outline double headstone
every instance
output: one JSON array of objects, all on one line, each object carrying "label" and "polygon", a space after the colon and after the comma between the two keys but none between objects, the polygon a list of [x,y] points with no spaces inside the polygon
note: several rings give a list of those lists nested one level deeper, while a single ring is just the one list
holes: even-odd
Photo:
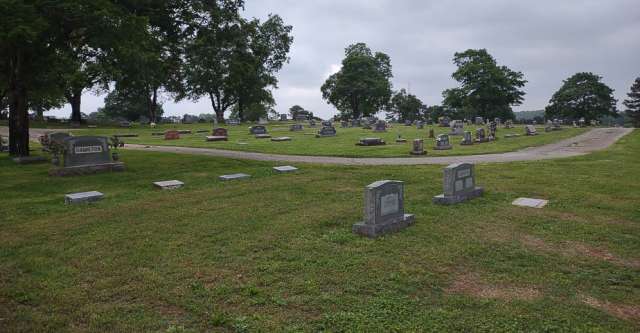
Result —
[{"label": "double headstone", "polygon": [[436,146],[433,148],[436,150],[447,150],[452,149],[452,147],[449,141],[449,136],[446,134],[440,134],[436,139]]},{"label": "double headstone", "polygon": [[377,181],[365,187],[364,196],[364,220],[353,225],[352,229],[354,233],[368,237],[374,238],[387,233],[396,232],[407,227],[415,222],[415,216],[411,214],[405,214],[404,209],[404,183],[401,181],[389,180]]},{"label": "double headstone", "polygon": [[454,204],[481,196],[483,193],[483,188],[476,186],[474,165],[470,163],[458,163],[456,164],[451,164],[444,169],[444,176],[443,183],[444,193],[437,196],[433,197],[433,202],[437,204]]},{"label": "double headstone", "polygon": [[336,129],[332,126],[326,126],[322,125],[324,126],[320,129],[316,135],[317,138],[324,137],[331,137],[336,136]]},{"label": "double headstone", "polygon": [[250,130],[250,134],[253,134],[255,138],[259,139],[266,138],[271,138],[271,137],[268,133],[266,127],[262,125],[257,125],[250,127],[249,132]]},{"label": "double headstone", "polygon": [[215,128],[212,133],[212,136],[208,136],[206,137],[206,141],[228,141],[228,133],[227,129],[223,128]]},{"label": "double headstone", "polygon": [[64,139],[63,146],[63,168],[54,167],[49,172],[50,175],[61,176],[86,174],[107,171],[124,171],[124,164],[120,162],[113,162],[112,160],[107,137],[93,136],[77,136]]}]

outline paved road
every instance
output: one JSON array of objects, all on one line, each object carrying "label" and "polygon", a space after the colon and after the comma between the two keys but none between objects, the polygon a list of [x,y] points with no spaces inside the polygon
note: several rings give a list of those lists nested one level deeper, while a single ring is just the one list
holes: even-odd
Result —
[{"label": "paved road", "polygon": [[449,164],[462,162],[477,163],[488,163],[535,160],[562,158],[583,155],[599,150],[605,149],[622,137],[632,132],[631,128],[596,128],[578,136],[543,146],[528,148],[514,152],[492,154],[457,156],[427,157],[364,158],[352,158],[338,157],[285,155],[249,152],[206,148],[177,147],[167,146],[151,146],[131,144],[126,144],[125,149],[186,154],[204,155],[237,159],[244,159],[264,161],[275,161],[295,163],[307,163],[353,165],[410,165],[433,164]]},{"label": "paved road", "polygon": [[[341,157],[285,155],[225,150],[220,149],[162,146],[154,146],[131,144],[126,144],[125,149],[147,151],[164,152],[222,157],[237,159],[244,159],[264,161],[275,161],[295,163],[308,163],[350,165],[410,165],[433,164],[447,164],[463,162],[476,163],[491,163],[553,159],[584,155],[589,153],[607,148],[619,139],[634,130],[629,128],[595,128],[578,136],[542,146],[528,148],[513,152],[477,155],[429,157],[364,158],[351,158]],[[55,131],[68,131],[64,130],[30,129],[30,137],[35,140],[44,133]],[[8,131],[7,127],[0,127],[0,135],[7,135]]]}]

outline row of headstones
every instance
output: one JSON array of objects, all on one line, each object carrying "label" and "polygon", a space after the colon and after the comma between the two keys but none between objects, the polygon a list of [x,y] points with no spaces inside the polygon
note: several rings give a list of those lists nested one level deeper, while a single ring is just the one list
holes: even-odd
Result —
[{"label": "row of headstones", "polygon": [[[354,233],[369,237],[376,237],[405,228],[415,222],[415,216],[411,214],[405,214],[404,207],[404,182],[395,180],[383,180],[372,183],[365,187],[364,200],[364,220],[353,225],[352,229]],[[444,168],[443,187],[443,193],[432,198],[434,203],[444,205],[454,205],[481,196],[484,191],[482,187],[476,186],[474,165],[469,163],[460,163],[450,165]],[[74,204],[99,201],[104,198],[104,194],[97,191],[74,193],[65,195],[65,204]],[[165,190],[171,190],[183,187],[184,183],[178,180],[163,181],[155,182],[152,184],[157,188]],[[238,173],[219,176],[220,181],[226,181],[250,178],[250,174]],[[289,166],[279,166],[273,168],[276,173],[288,173],[297,171],[297,167]]]}]

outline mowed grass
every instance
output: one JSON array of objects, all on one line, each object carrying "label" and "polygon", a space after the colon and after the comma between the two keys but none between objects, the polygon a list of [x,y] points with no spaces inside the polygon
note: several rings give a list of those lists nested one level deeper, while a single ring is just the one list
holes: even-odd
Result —
[{"label": "mowed grass", "polygon": [[[281,154],[356,157],[409,157],[413,139],[420,138],[425,139],[425,148],[430,156],[481,154],[495,153],[513,151],[529,147],[543,145],[578,135],[588,130],[583,128],[568,128],[564,130],[545,133],[543,127],[538,127],[539,135],[526,137],[523,125],[510,129],[498,128],[499,141],[465,146],[460,145],[463,136],[449,136],[454,149],[437,151],[432,149],[435,145],[435,138],[428,139],[429,128],[434,128],[436,136],[442,133],[449,133],[451,129],[434,126],[427,126],[419,131],[415,126],[406,126],[395,124],[387,132],[378,133],[360,128],[340,128],[336,123],[337,137],[316,138],[315,135],[321,127],[318,121],[316,128],[307,127],[307,123],[303,123],[304,131],[290,132],[288,127],[293,122],[271,122],[267,127],[269,134],[273,137],[290,136],[292,141],[285,142],[273,142],[269,139],[257,139],[249,133],[248,124],[227,127],[229,132],[229,141],[207,142],[204,137],[211,134],[212,124],[194,124],[162,125],[155,129],[151,129],[147,126],[128,129],[118,128],[78,129],[71,131],[74,135],[94,135],[139,134],[137,138],[122,138],[125,143],[155,145],[165,145],[235,150]],[[192,130],[194,134],[185,134],[178,140],[164,140],[164,136],[152,136],[153,132],[163,132],[170,129]],[[380,137],[388,144],[384,146],[363,147],[354,145],[361,139],[367,137]],[[504,134],[522,134],[520,137],[505,139]],[[476,126],[466,126],[464,130],[470,130],[475,137]],[[396,143],[397,136],[407,139],[407,143]],[[209,133],[195,133],[199,130],[207,130]]]},{"label": "mowed grass", "polygon": [[[530,162],[477,165],[478,184],[486,188],[485,197],[451,207],[433,205],[430,198],[442,192],[441,166],[369,167],[301,165],[297,174],[277,175],[269,170],[276,164],[206,157],[127,151],[121,153],[127,172],[70,178],[48,178],[46,165],[15,166],[6,155],[0,155],[0,332],[158,331],[271,332],[317,331],[346,332],[462,331],[493,332],[638,332],[640,323],[640,132],[635,131],[607,150],[577,158]],[[373,240],[352,235],[351,226],[362,218],[363,186],[380,179],[405,180],[405,210],[416,215],[416,224],[398,233]],[[97,190],[107,194],[103,201],[88,205],[64,206],[64,193]],[[550,204],[542,210],[514,207],[509,203],[520,196],[550,199]],[[183,189],[168,192],[152,189],[152,181],[178,179],[187,183]],[[246,181],[219,182],[218,175],[244,171],[254,176]]]}]

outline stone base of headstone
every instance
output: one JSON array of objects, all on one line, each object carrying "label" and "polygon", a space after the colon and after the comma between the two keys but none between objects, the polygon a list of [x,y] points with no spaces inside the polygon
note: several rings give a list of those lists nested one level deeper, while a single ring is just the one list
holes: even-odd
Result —
[{"label": "stone base of headstone", "polygon": [[27,164],[31,164],[44,163],[48,161],[47,157],[41,156],[24,156],[22,157],[16,157],[12,159],[15,163],[22,165]]},{"label": "stone base of headstone", "polygon": [[391,221],[389,221],[383,224],[367,224],[363,222],[357,223],[352,226],[352,231],[357,234],[371,238],[375,238],[382,235],[399,231],[415,223],[415,216],[412,214],[404,214],[403,216]]},{"label": "stone base of headstone", "polygon": [[114,137],[119,138],[126,138],[137,137],[140,135],[136,134],[117,134],[113,135]]},{"label": "stone base of headstone", "polygon": [[65,176],[74,176],[92,174],[106,172],[119,172],[125,170],[125,164],[121,162],[115,162],[111,163],[106,163],[104,164],[90,165],[69,167],[53,168],[49,170],[49,175],[52,176],[64,177]]},{"label": "stone base of headstone", "polygon": [[518,137],[521,135],[519,134],[506,134],[505,133],[504,138],[511,138]]},{"label": "stone base of headstone", "polygon": [[446,145],[444,146],[436,146],[435,145],[434,150],[448,150],[452,149],[452,145]]},{"label": "stone base of headstone", "polygon": [[151,135],[154,136],[163,136],[166,134],[163,132],[152,132]]},{"label": "stone base of headstone", "polygon": [[271,135],[267,134],[256,134],[255,137],[257,139],[262,139],[271,138]]},{"label": "stone base of headstone", "polygon": [[356,145],[361,146],[369,146],[384,145],[386,144],[385,141],[379,138],[364,138],[359,141],[359,143],[356,143]]},{"label": "stone base of headstone", "polygon": [[94,202],[100,200],[104,197],[103,193],[95,191],[75,193],[65,195],[65,204],[72,204],[85,203]]},{"label": "stone base of headstone", "polygon": [[410,154],[413,155],[426,155],[427,153],[427,152],[423,150],[424,151],[411,151]]},{"label": "stone base of headstone", "polygon": [[217,141],[228,141],[228,137],[226,136],[206,136],[206,141],[212,142]]},{"label": "stone base of headstone", "polygon": [[196,133],[207,133],[210,131],[208,130],[197,130]]},{"label": "stone base of headstone", "polygon": [[475,143],[472,141],[463,141],[459,144],[464,145],[472,145]]},{"label": "stone base of headstone", "polygon": [[478,197],[482,196],[484,191],[482,187],[477,187],[473,190],[463,195],[459,195],[453,196],[448,197],[443,194],[438,195],[433,197],[432,201],[437,204],[444,205],[450,205],[455,204],[469,200]]},{"label": "stone base of headstone", "polygon": [[405,143],[408,141],[405,139],[399,138],[401,139],[396,139],[396,143]]},{"label": "stone base of headstone", "polygon": [[321,135],[323,134],[316,134],[315,136],[316,138],[331,137],[335,137],[336,135],[337,134],[326,135],[328,134]]},{"label": "stone base of headstone", "polygon": [[190,130],[178,130],[178,133],[181,134],[192,134],[192,131]]},{"label": "stone base of headstone", "polygon": [[489,139],[491,138],[486,137],[488,138],[479,139],[475,139],[475,143],[484,143],[492,141]]},{"label": "stone base of headstone", "polygon": [[277,138],[272,138],[271,141],[276,142],[281,142],[290,141],[293,139],[290,137],[275,137]]},{"label": "stone base of headstone", "polygon": [[171,190],[180,188],[184,186],[184,183],[180,181],[176,180],[171,180],[167,181],[163,181],[155,182],[153,184],[154,186],[163,190]]}]

